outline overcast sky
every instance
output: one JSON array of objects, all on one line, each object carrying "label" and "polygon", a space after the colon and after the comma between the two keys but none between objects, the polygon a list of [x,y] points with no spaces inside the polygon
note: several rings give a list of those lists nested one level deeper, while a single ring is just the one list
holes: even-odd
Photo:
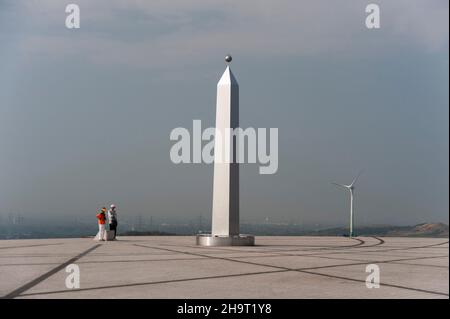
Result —
[{"label": "overcast sky", "polygon": [[[349,183],[360,169],[365,169],[356,188],[356,224],[410,224],[422,222],[448,222],[449,216],[449,139],[449,86],[448,0],[411,0],[377,1],[381,9],[381,29],[371,31],[365,27],[365,7],[371,1],[219,1],[201,0],[150,1],[100,0],[49,1],[0,0],[0,213],[19,212],[25,215],[91,216],[101,206],[114,202],[123,216],[141,215],[183,220],[211,216],[213,166],[205,164],[173,164],[170,160],[170,131],[177,126],[191,128],[193,119],[200,119],[205,127],[214,125],[216,85],[225,67],[224,56],[230,51],[233,56],[232,69],[240,85],[240,119],[242,127],[279,127],[279,169],[275,175],[259,175],[257,164],[244,164],[241,169],[241,221],[263,221],[266,217],[278,221],[343,225],[348,221],[349,195],[329,182]],[[76,2],[81,8],[81,28],[70,30],[65,27],[65,5]]]}]

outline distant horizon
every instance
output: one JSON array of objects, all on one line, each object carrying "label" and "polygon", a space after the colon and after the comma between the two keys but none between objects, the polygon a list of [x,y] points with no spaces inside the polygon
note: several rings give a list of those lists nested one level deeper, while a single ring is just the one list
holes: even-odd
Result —
[{"label": "distant horizon", "polygon": [[[38,239],[61,238],[78,238],[93,237],[96,233],[96,225],[88,224],[76,224],[72,224],[18,225],[4,225],[0,224],[0,240],[17,239]],[[348,226],[341,225],[331,226],[320,225],[315,226],[280,224],[271,224],[241,223],[241,233],[251,233],[257,236],[348,236]],[[354,228],[355,236],[365,236],[424,237],[448,238],[448,225],[441,223],[423,223],[416,225],[360,225]],[[185,223],[178,224],[170,223],[164,223],[151,225],[135,225],[123,223],[122,222],[118,236],[190,236],[194,237],[197,234],[203,234],[212,232],[210,227],[201,227],[200,225]]]},{"label": "distant horizon", "polygon": [[[68,216],[57,216],[38,214],[15,213],[7,214],[0,212],[0,225],[11,225],[8,220],[10,216],[20,217],[24,219],[23,225],[38,225],[43,223],[60,226],[70,225],[71,222],[76,221],[87,225],[91,224],[96,226],[97,220],[94,213],[91,217],[89,215],[66,217]],[[192,218],[173,218],[155,215],[137,214],[133,215],[120,216],[119,221],[123,224],[131,225],[136,224],[140,218],[144,226],[151,224],[155,225],[169,224],[178,225],[183,225],[197,223],[200,221],[206,226],[211,226],[211,217],[206,215],[199,215]],[[318,227],[324,227],[328,228],[337,227],[348,227],[347,223],[308,222],[294,221],[296,220],[270,219],[269,221],[263,220],[241,220],[241,224],[264,225],[293,225],[311,228]],[[440,224],[449,225],[448,222],[436,220],[425,220],[413,223],[368,223],[360,224],[356,223],[356,227],[385,226],[414,226],[422,224]]]}]

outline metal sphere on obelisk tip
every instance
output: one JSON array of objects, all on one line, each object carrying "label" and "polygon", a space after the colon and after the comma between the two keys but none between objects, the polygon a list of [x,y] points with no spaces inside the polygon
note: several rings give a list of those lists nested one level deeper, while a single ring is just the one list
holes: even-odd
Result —
[{"label": "metal sphere on obelisk tip", "polygon": [[[239,163],[233,163],[232,156],[237,153],[236,145],[230,141],[234,140],[231,136],[223,142],[219,139],[215,139],[214,177],[213,186],[212,221],[211,234],[200,234],[196,236],[197,245],[206,246],[245,246],[254,245],[254,236],[240,234],[239,211]],[[215,129],[217,135],[232,134],[233,130],[239,127],[239,86],[237,81],[230,68],[227,66],[217,85],[216,125]],[[232,57],[229,54],[224,58],[228,65],[232,61]],[[223,153],[226,158],[223,158]]]}]

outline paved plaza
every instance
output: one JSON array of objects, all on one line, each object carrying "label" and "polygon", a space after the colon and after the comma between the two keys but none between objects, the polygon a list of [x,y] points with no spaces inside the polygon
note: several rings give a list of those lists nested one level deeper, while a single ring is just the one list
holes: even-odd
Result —
[{"label": "paved plaza", "polygon": [[[312,237],[256,237],[256,247],[195,247],[195,238],[186,236],[122,237],[113,242],[94,242],[91,238],[26,240],[0,240],[0,295],[4,298],[445,298],[449,299],[449,256],[448,239],[444,238]],[[80,289],[70,289],[66,288],[66,265],[77,264],[80,270]],[[380,270],[380,288],[367,289],[366,284],[368,264],[377,264]]]}]

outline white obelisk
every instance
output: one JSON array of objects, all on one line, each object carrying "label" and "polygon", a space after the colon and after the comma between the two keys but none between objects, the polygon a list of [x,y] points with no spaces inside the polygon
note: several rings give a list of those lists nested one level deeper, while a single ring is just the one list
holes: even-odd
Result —
[{"label": "white obelisk", "polygon": [[[216,120],[214,158],[214,173],[213,194],[212,217],[212,234],[202,235],[197,236],[197,244],[210,246],[223,245],[254,245],[254,237],[249,235],[240,235],[239,222],[239,164],[237,160],[237,148],[236,137],[234,137],[233,130],[239,127],[239,87],[236,79],[232,73],[229,64],[226,69],[217,85]],[[228,65],[232,59],[228,54],[225,59]]]},{"label": "white obelisk", "polygon": [[239,86],[231,70],[229,64],[217,85],[216,121],[214,172],[213,197],[212,220],[212,235],[217,236],[232,236],[239,235],[239,163],[235,160],[236,154],[236,143],[233,143],[233,139],[232,130],[239,127]]}]

